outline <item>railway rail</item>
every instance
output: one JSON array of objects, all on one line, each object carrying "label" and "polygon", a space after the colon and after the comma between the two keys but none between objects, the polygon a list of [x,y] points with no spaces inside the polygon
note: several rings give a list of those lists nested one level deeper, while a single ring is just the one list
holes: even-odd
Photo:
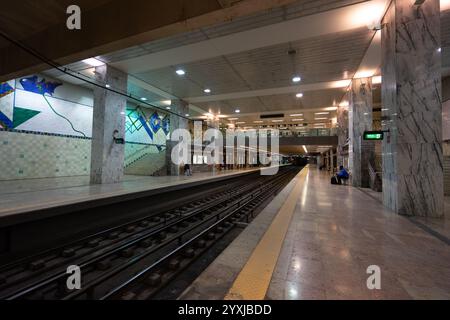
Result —
[{"label": "railway rail", "polygon": [[[283,188],[298,171],[295,167],[282,168],[277,176],[260,176],[241,179],[226,185],[215,194],[209,194],[174,209],[144,217],[88,236],[61,247],[49,249],[31,257],[0,267],[0,299],[12,300],[21,299],[149,299],[217,241],[218,241],[240,221],[249,222],[253,217],[255,209]],[[66,284],[68,275],[66,271],[71,264],[80,267],[82,278],[82,289],[70,291]]]}]

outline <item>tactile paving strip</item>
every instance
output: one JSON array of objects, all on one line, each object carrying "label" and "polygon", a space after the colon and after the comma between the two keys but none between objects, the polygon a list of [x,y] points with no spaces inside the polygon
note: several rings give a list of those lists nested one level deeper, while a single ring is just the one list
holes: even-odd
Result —
[{"label": "tactile paving strip", "polygon": [[264,300],[275,268],[291,221],[294,214],[297,201],[300,196],[304,186],[304,182],[309,170],[308,165],[297,176],[298,180],[288,197],[270,226],[258,244],[244,267],[241,271],[227,295],[225,296],[225,300]]}]

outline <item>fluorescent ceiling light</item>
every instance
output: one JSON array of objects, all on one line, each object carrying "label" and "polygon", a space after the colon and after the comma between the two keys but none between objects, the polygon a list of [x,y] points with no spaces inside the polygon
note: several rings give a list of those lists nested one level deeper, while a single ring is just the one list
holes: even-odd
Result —
[{"label": "fluorescent ceiling light", "polygon": [[294,76],[292,79],[293,82],[296,83],[300,82],[301,81],[301,77],[299,76]]},{"label": "fluorescent ceiling light", "polygon": [[167,108],[166,106],[166,110],[171,110],[171,107],[168,106]]},{"label": "fluorescent ceiling light", "polygon": [[264,123],[264,121],[254,121],[254,123]]},{"label": "fluorescent ceiling light", "polygon": [[272,122],[277,123],[282,122],[285,120],[272,120]]},{"label": "fluorescent ceiling light", "polygon": [[93,67],[96,67],[103,66],[105,63],[95,58],[89,58],[81,61]]},{"label": "fluorescent ceiling light", "polygon": [[147,101],[148,99],[144,97],[142,97],[141,100],[143,101]]},{"label": "fluorescent ceiling light", "polygon": [[176,73],[180,76],[182,76],[186,74],[187,73],[183,70],[181,69],[177,69],[179,70],[176,70]]},{"label": "fluorescent ceiling light", "polygon": [[440,0],[440,10],[442,11],[449,10],[450,8],[450,0]]},{"label": "fluorescent ceiling light", "polygon": [[240,109],[236,109],[235,112],[236,113],[240,113],[241,112]]},{"label": "fluorescent ceiling light", "polygon": [[381,84],[382,82],[382,76],[375,76],[373,77],[372,78],[372,83],[375,84]]},{"label": "fluorescent ceiling light", "polygon": [[204,89],[204,92],[208,94],[211,93],[211,89]]},{"label": "fluorescent ceiling light", "polygon": [[308,151],[305,145],[303,145],[303,150],[306,152],[304,153],[308,153]]},{"label": "fluorescent ceiling light", "polygon": [[330,113],[328,112],[316,112],[315,115],[327,115]]},{"label": "fluorescent ceiling light", "polygon": [[106,88],[110,88],[111,86],[108,84],[105,85]]},{"label": "fluorescent ceiling light", "polygon": [[228,120],[232,121],[240,119],[238,118],[229,118]]},{"label": "fluorescent ceiling light", "polygon": [[326,108],[325,109],[325,110],[330,111],[336,111],[337,109],[337,107],[328,107]]},{"label": "fluorescent ceiling light", "polygon": [[303,93],[297,93],[296,96],[298,98],[302,98],[303,97]]},{"label": "fluorescent ceiling light", "polygon": [[236,122],[236,124],[245,124],[247,122]]},{"label": "fluorescent ceiling light", "polygon": [[186,118],[187,117],[191,116],[189,114],[185,114]]},{"label": "fluorescent ceiling light", "polygon": [[294,117],[299,117],[304,115],[301,113],[299,114],[292,114],[289,116]]},{"label": "fluorescent ceiling light", "polygon": [[315,118],[315,120],[328,120],[328,118]]},{"label": "fluorescent ceiling light", "polygon": [[339,106],[342,107],[348,107],[349,106],[349,102],[348,101],[344,101],[340,103]]},{"label": "fluorescent ceiling light", "polygon": [[160,102],[164,105],[170,106],[172,103],[172,101],[171,100],[165,100]]},{"label": "fluorescent ceiling light", "polygon": [[292,119],[292,121],[304,121],[304,119]]}]

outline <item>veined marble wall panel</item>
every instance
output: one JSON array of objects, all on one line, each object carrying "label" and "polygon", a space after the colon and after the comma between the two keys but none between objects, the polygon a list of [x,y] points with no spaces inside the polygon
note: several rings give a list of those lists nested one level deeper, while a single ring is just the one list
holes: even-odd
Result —
[{"label": "veined marble wall panel", "polygon": [[382,31],[382,73],[383,77],[382,90],[384,124],[383,129],[390,131],[383,143],[383,203],[399,214],[425,216],[443,216],[443,168],[442,139],[441,71],[441,58],[438,49],[440,45],[440,16],[438,0],[428,0],[417,10],[412,1],[402,0],[394,0],[385,17],[385,26]]}]

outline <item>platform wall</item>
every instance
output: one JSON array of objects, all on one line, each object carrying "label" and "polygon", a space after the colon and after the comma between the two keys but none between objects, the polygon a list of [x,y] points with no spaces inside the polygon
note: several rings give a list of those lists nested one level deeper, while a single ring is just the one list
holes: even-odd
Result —
[{"label": "platform wall", "polygon": [[[86,88],[44,77],[41,74],[10,81],[0,84],[0,180],[7,180],[72,176],[89,175],[90,169],[93,99],[93,92]],[[125,140],[127,141],[124,167],[135,158],[139,149],[145,149],[147,153],[164,154],[168,130],[170,125],[167,114],[140,106],[129,104],[125,115],[126,119],[126,127]],[[149,169],[153,169],[154,164],[148,163]]]}]

